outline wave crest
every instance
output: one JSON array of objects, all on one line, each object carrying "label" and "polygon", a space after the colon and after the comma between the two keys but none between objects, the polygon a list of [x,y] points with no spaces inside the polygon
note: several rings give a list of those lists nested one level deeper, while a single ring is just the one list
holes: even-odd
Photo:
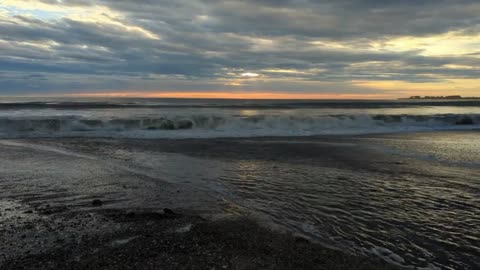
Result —
[{"label": "wave crest", "polygon": [[206,137],[244,137],[267,136],[305,136],[316,135],[349,134],[383,133],[409,131],[455,129],[476,128],[480,127],[480,115],[441,114],[437,115],[385,115],[380,115],[265,115],[244,116],[236,115],[195,115],[188,117],[168,117],[96,119],[92,119],[70,116],[56,117],[0,118],[0,136],[13,138],[20,137],[78,137],[86,136],[148,138],[174,138],[181,137],[185,138]]}]

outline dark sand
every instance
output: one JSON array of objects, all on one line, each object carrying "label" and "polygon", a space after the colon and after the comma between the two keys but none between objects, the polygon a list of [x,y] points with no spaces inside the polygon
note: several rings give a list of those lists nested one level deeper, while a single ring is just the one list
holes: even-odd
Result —
[{"label": "dark sand", "polygon": [[[2,228],[2,240],[3,258],[0,269],[394,269],[381,262],[350,255],[311,243],[304,239],[272,231],[259,226],[254,222],[244,218],[234,217],[213,221],[208,221],[197,216],[190,216],[178,214],[168,215],[154,212],[90,211],[78,213],[52,213],[45,210],[38,212],[39,217],[25,221],[14,216],[4,221],[8,228]],[[12,245],[17,248],[9,250]]]},{"label": "dark sand", "polygon": [[[478,132],[438,133],[366,136],[338,136],[334,137],[180,140],[72,139],[0,140],[0,269],[389,269],[393,268],[380,260],[353,255],[349,251],[327,248],[331,243],[313,242],[300,235],[293,235],[283,227],[262,218],[240,204],[228,190],[223,190],[207,179],[217,179],[216,168],[226,165],[227,172],[234,165],[242,177],[259,180],[256,176],[283,175],[294,167],[302,174],[304,165],[330,173],[343,172],[336,180],[354,184],[349,179],[367,171],[373,177],[384,176],[386,184],[410,184],[439,188],[439,198],[419,197],[419,206],[399,205],[393,213],[409,214],[413,210],[419,210],[420,216],[427,214],[431,204],[440,225],[451,225],[454,220],[465,226],[457,235],[469,232],[471,243],[461,250],[447,246],[443,254],[463,258],[463,262],[444,256],[437,256],[436,261],[451,266],[465,265],[465,269],[476,269],[475,257],[479,250],[473,239],[479,234],[471,230],[478,221],[474,214],[480,209],[468,200],[470,193],[461,193],[462,197],[447,197],[458,187],[468,184],[468,192],[478,191],[478,160],[479,152]],[[383,203],[387,206],[393,199],[402,202],[403,195],[398,198],[388,197]],[[380,190],[373,196],[389,194],[392,190]],[[173,209],[176,214],[163,214],[163,208]],[[457,209],[455,213],[442,220],[444,214],[449,214],[451,209]],[[93,206],[92,201],[100,199],[102,205]],[[462,210],[474,217],[461,216]],[[421,189],[407,195],[421,194]],[[253,171],[258,175],[249,175]]]},{"label": "dark sand", "polygon": [[[347,269],[393,269],[388,264],[375,259],[359,257],[313,243],[303,237],[269,229],[257,224],[245,210],[223,198],[217,198],[207,191],[176,183],[167,183],[169,176],[141,174],[133,169],[122,168],[122,161],[128,162],[128,156],[118,155],[118,151],[127,148],[146,148],[161,152],[181,152],[197,156],[220,155],[224,158],[239,158],[233,149],[240,146],[233,143],[227,148],[223,140],[185,141],[173,144],[167,140],[150,142],[94,139],[51,140],[30,140],[2,141],[0,145],[0,269]],[[287,145],[279,155],[264,154],[277,148],[266,146],[262,148],[252,146],[242,153],[262,159],[274,156],[280,160],[289,152]],[[303,162],[315,154],[309,148],[300,146],[289,151],[298,162]],[[336,161],[326,157],[323,162],[348,166],[349,162],[341,163],[337,162],[345,153],[339,150],[332,153]],[[166,207],[173,209],[174,213],[163,213]],[[317,147],[332,148],[328,143]],[[92,205],[93,201],[98,199],[102,201]],[[252,145],[246,141],[243,147]]]}]

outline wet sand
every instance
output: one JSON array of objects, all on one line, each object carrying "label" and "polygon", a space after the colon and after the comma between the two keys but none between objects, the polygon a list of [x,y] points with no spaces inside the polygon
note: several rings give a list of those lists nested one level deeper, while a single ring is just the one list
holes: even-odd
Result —
[{"label": "wet sand", "polygon": [[[327,168],[333,172],[354,172],[366,171],[396,177],[406,174],[424,177],[441,177],[452,178],[464,175],[475,177],[476,169],[465,171],[463,167],[448,166],[442,161],[421,160],[417,157],[389,152],[383,146],[392,136],[287,138],[181,140],[71,139],[0,140],[0,228],[1,234],[0,269],[392,269],[391,264],[344,249],[340,251],[333,248],[331,243],[315,240],[309,235],[296,232],[253,210],[226,187],[210,180],[221,178],[215,168],[230,163],[246,172],[238,177],[256,178],[248,174],[254,165],[256,171],[282,176],[282,169],[306,166]],[[346,176],[333,174],[337,181],[349,181]],[[174,213],[164,213],[164,208],[171,209]],[[476,249],[471,249],[469,254],[475,254]],[[407,144],[400,147],[418,147]],[[102,202],[93,205],[94,199]]]},{"label": "wet sand", "polygon": [[[134,142],[106,140],[67,139],[63,140],[5,140],[0,142],[0,257],[0,269],[354,269],[391,269],[392,267],[379,260],[349,254],[314,243],[302,236],[260,226],[248,212],[240,206],[205,189],[195,187],[195,183],[172,183],[166,175],[152,175],[132,166],[122,166],[122,159],[129,159],[118,144],[128,147],[141,147]],[[168,152],[169,142],[155,142],[159,151]],[[112,150],[117,155],[105,154]],[[98,143],[107,147],[102,149]]]}]

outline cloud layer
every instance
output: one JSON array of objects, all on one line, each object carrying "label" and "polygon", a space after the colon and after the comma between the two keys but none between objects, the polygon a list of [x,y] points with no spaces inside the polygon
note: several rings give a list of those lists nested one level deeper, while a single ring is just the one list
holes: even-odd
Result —
[{"label": "cloud layer", "polygon": [[480,73],[480,2],[471,0],[404,0],[340,0],[332,1],[286,0],[258,0],[228,1],[206,0],[70,0],[4,0],[0,5],[0,95],[96,92],[196,92],[223,92],[228,91],[364,95],[384,97],[414,94],[436,94],[454,93],[477,96]]}]

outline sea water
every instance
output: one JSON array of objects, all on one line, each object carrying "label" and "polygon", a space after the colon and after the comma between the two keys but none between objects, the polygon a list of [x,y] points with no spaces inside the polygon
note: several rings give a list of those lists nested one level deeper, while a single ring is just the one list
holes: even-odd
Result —
[{"label": "sea water", "polygon": [[470,129],[480,128],[480,100],[445,100],[427,101],[419,100],[365,101],[354,100],[336,101],[284,100],[217,100],[173,99],[127,99],[17,98],[3,98],[0,102],[0,137],[6,138],[27,137],[104,137],[127,138],[209,138],[232,137],[287,136],[301,136],[347,134],[394,133],[395,132]]}]

